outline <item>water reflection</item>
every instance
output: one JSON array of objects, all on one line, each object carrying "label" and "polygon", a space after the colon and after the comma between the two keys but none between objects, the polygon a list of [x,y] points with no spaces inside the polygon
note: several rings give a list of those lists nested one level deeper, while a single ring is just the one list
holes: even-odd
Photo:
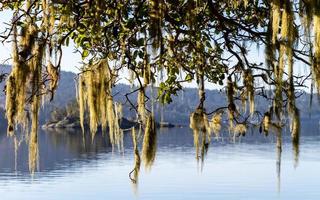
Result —
[{"label": "water reflection", "polygon": [[[257,187],[262,181],[268,181],[264,187],[272,187],[276,191],[280,192],[280,184],[282,188],[281,194],[286,194],[287,188],[291,183],[287,181],[295,175],[290,171],[290,167],[294,169],[291,161],[295,161],[300,155],[300,162],[304,164],[294,171],[308,173],[305,177],[312,174],[317,178],[318,174],[306,169],[306,159],[313,161],[319,161],[315,153],[320,151],[318,129],[309,129],[305,126],[302,138],[298,138],[298,143],[291,139],[290,129],[285,129],[278,133],[273,133],[266,137],[255,131],[240,138],[234,143],[227,131],[221,130],[221,140],[211,140],[207,135],[198,135],[198,157],[195,158],[194,137],[192,130],[187,128],[177,129],[160,129],[154,139],[157,156],[152,158],[153,162],[152,170],[147,173],[140,169],[143,145],[143,137],[139,135],[139,130],[124,132],[124,154],[112,150],[112,146],[108,138],[98,133],[92,143],[90,133],[82,136],[81,132],[73,130],[62,130],[40,131],[37,138],[39,155],[38,166],[33,179],[42,180],[42,185],[56,177],[63,177],[62,180],[66,179],[74,173],[80,173],[88,174],[97,170],[97,175],[92,178],[97,180],[96,184],[108,184],[110,192],[129,183],[128,192],[132,192],[130,188],[137,192],[137,185],[139,181],[139,196],[144,194],[146,188],[154,192],[159,187],[159,191],[169,191],[162,188],[157,184],[172,184],[173,180],[184,180],[190,177],[205,188],[204,183],[211,187],[216,184],[218,188],[229,188],[236,185],[241,187],[246,185],[244,191]],[[4,130],[0,136],[0,185],[4,184],[4,180],[16,179],[20,182],[30,179],[29,166],[29,146],[26,138],[7,138]],[[177,191],[192,183],[182,181],[181,185],[174,185]],[[201,172],[195,178],[192,173],[197,171],[197,164],[201,165]],[[109,175],[104,178],[102,174],[107,170],[111,170]],[[121,183],[111,186],[122,175]],[[249,176],[257,176],[253,182],[247,182],[251,179]],[[307,184],[300,177],[299,184]],[[152,177],[151,182],[147,178],[151,173]],[[249,177],[244,173],[248,170]],[[234,194],[241,190],[235,189]],[[302,149],[298,144],[303,143]],[[155,185],[149,187],[149,183]],[[225,189],[220,192],[227,192]],[[131,181],[128,177],[129,172]],[[71,179],[76,182],[79,180]]]},{"label": "water reflection", "polygon": [[131,132],[132,136],[134,152],[134,166],[133,170],[129,173],[129,177],[131,180],[133,185],[133,189],[136,194],[137,192],[137,187],[139,175],[140,170],[141,162],[140,154],[138,148],[138,142],[136,132],[134,127],[133,127]]},{"label": "water reflection", "polygon": [[[271,124],[270,132],[272,133],[271,136],[268,134],[264,134],[266,138],[267,136],[271,137],[275,136],[276,140],[276,168],[277,186],[277,190],[280,194],[281,188],[281,171],[282,149],[282,143],[283,127],[278,124]],[[201,173],[203,170],[205,157],[207,154],[209,146],[211,140],[211,136],[209,134],[197,131],[193,131],[193,139],[195,150],[196,155],[196,159],[199,165],[200,160],[200,165]],[[294,164],[294,168],[298,167],[299,158],[299,154],[300,132],[300,123],[298,124],[296,123],[297,119],[292,119],[296,122],[293,122],[294,126],[290,127],[290,129],[285,131],[290,133],[292,144],[292,148]],[[241,134],[237,137],[229,135],[222,136],[232,143],[236,143],[237,139],[239,143],[240,143],[245,134]],[[257,133],[258,131],[257,129],[252,127],[252,133]],[[246,137],[253,137],[257,139],[253,134]],[[199,143],[200,139],[201,141],[200,146]]]},{"label": "water reflection", "polygon": [[93,157],[93,159],[98,152],[111,152],[111,146],[107,138],[102,137],[101,135],[96,135],[97,139],[93,142],[91,142],[90,135],[88,134],[83,138],[81,133],[75,130],[70,129],[66,130],[57,130],[40,131],[39,135],[32,135],[18,134],[13,137],[7,137],[5,131],[0,132],[0,172],[3,171],[15,173],[27,173],[31,172],[44,171],[61,168],[66,164],[72,164],[72,162],[66,162],[71,160],[84,159]]},{"label": "water reflection", "polygon": [[281,162],[282,146],[282,128],[280,128],[275,131],[276,136],[276,153],[277,151],[276,159],[276,163],[277,179],[277,189],[279,193],[281,189]]},{"label": "water reflection", "polygon": [[292,141],[292,145],[294,157],[294,166],[295,168],[298,167],[299,161],[299,153],[300,151],[299,146],[300,140],[300,136],[296,137],[298,138],[293,138]]}]

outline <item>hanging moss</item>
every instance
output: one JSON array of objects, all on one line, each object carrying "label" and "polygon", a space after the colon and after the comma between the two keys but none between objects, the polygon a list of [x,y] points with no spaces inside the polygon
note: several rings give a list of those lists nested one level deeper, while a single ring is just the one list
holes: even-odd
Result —
[{"label": "hanging moss", "polygon": [[93,138],[97,130],[98,124],[98,113],[99,111],[98,106],[99,106],[97,101],[98,99],[98,95],[97,84],[99,84],[99,83],[96,78],[95,80],[95,74],[92,70],[87,72],[86,71],[85,78],[88,86],[87,89],[87,96],[88,100],[87,100],[89,112],[89,123],[90,131],[92,135]]},{"label": "hanging moss", "polygon": [[109,67],[107,59],[103,59],[93,65],[87,67],[83,73],[79,75],[78,84],[79,84],[78,95],[79,102],[80,108],[80,121],[82,128],[84,122],[83,118],[86,107],[89,112],[90,126],[90,130],[93,139],[100,124],[104,133],[108,125],[109,129],[109,136],[111,144],[116,144],[122,146],[122,131],[119,126],[119,121],[121,118],[121,105],[117,104],[118,108],[114,108],[114,104],[113,99],[111,95],[112,91],[112,85],[115,81],[110,72],[111,70]]},{"label": "hanging moss", "polygon": [[271,7],[272,25],[272,43],[275,43],[277,39],[279,28],[281,16],[280,0],[272,0],[271,3]]},{"label": "hanging moss", "polygon": [[233,121],[237,112],[236,106],[234,102],[235,85],[232,81],[230,76],[229,75],[227,82],[227,88],[226,88],[228,104],[228,110],[229,126],[229,130],[232,130],[233,128]]},{"label": "hanging moss", "polygon": [[254,95],[255,97],[254,90],[254,79],[252,73],[253,72],[249,69],[248,69],[244,71],[243,77],[243,81],[245,89],[244,96],[249,99],[249,106],[250,114],[253,114],[254,110]]},{"label": "hanging moss", "polygon": [[39,158],[39,148],[38,139],[38,135],[36,131],[32,131],[30,136],[29,143],[29,154],[28,158],[29,166],[29,170],[32,174],[33,173],[37,170],[38,166]]},{"label": "hanging moss", "polygon": [[155,50],[161,47],[162,39],[162,29],[161,31],[162,25],[162,20],[164,16],[165,11],[164,10],[165,6],[163,1],[161,0],[148,0],[149,4],[149,9],[150,9],[149,13],[150,17],[150,24],[149,31],[150,37],[152,40],[152,46]]},{"label": "hanging moss", "polygon": [[13,76],[9,76],[6,86],[6,115],[8,122],[8,127],[7,131],[8,135],[12,136],[14,134],[13,130],[14,131],[15,118],[17,110],[15,102],[16,98],[16,94],[14,86],[15,79]]},{"label": "hanging moss", "polygon": [[235,135],[241,136],[245,136],[246,132],[247,132],[247,128],[245,124],[236,124],[234,128],[233,129]]},{"label": "hanging moss", "polygon": [[38,117],[39,113],[40,99],[37,97],[35,97],[32,104],[32,114],[31,112],[32,117],[32,121],[31,132],[29,143],[29,170],[31,173],[35,172],[35,171],[37,168],[39,160],[39,156],[38,137]]},{"label": "hanging moss", "polygon": [[202,109],[196,109],[196,111],[191,114],[190,117],[190,127],[192,130],[196,130],[206,132],[210,130],[210,128],[207,116],[203,111]]},{"label": "hanging moss", "polygon": [[141,162],[141,160],[138,147],[137,138],[136,132],[134,127],[132,127],[132,136],[134,152],[134,168],[132,172],[134,173],[133,179],[130,175],[130,177],[134,184],[136,184],[138,181],[139,174]]},{"label": "hanging moss", "polygon": [[84,120],[85,104],[86,96],[84,92],[85,82],[83,80],[83,76],[79,76],[78,83],[78,96],[77,94],[79,107],[80,120],[80,124],[82,131],[83,134],[84,132]]},{"label": "hanging moss", "polygon": [[107,103],[107,109],[106,107],[107,112],[107,116],[109,131],[109,136],[111,144],[115,144],[115,126],[114,128],[115,117],[113,105],[113,100],[111,96],[109,98],[108,96]]},{"label": "hanging moss", "polygon": [[[292,11],[292,2],[288,0],[283,1],[281,4],[279,0],[272,0],[272,9],[271,13],[272,17],[272,32],[273,30],[272,39],[272,52],[278,51],[279,58],[278,59],[278,63],[274,65],[274,72],[276,84],[275,95],[273,105],[274,110],[279,120],[282,114],[282,105],[283,99],[282,95],[283,87],[283,75],[285,70],[285,66],[288,65],[289,79],[292,80],[293,74],[292,70],[293,62],[293,52],[292,48],[297,36],[296,31],[294,27],[294,14]],[[289,101],[294,98],[292,93],[294,85],[290,82]],[[280,29],[280,38],[278,35]],[[290,103],[292,106],[292,100]]]},{"label": "hanging moss", "polygon": [[295,108],[292,114],[291,119],[292,117],[291,122],[291,135],[293,143],[299,143],[300,127],[300,116],[298,108]]},{"label": "hanging moss", "polygon": [[264,135],[268,135],[269,131],[270,123],[271,123],[270,118],[270,112],[266,112],[264,115],[262,122],[262,126],[261,124],[264,133],[266,134]]},{"label": "hanging moss", "polygon": [[[123,150],[123,132],[120,128],[120,124],[122,116],[122,105],[119,103],[114,103],[114,113],[115,111],[113,126],[114,126],[114,130],[115,144],[117,144],[118,148],[118,149],[121,153]],[[111,127],[111,124],[110,125]]]},{"label": "hanging moss", "polygon": [[291,130],[292,144],[293,148],[294,162],[294,166],[297,167],[299,162],[299,152],[300,134],[300,116],[298,108],[295,108],[292,114],[291,119]]},{"label": "hanging moss", "polygon": [[318,7],[314,7],[314,13],[313,17],[314,25],[314,45],[313,43],[314,49],[314,57],[312,69],[313,78],[319,94],[320,92],[320,7],[319,9],[320,4],[319,2],[314,5]]},{"label": "hanging moss", "polygon": [[30,137],[29,144],[29,169],[32,173],[35,171],[39,161],[39,157],[38,136],[38,120],[40,104],[40,97],[37,93],[41,93],[41,83],[42,67],[42,63],[44,51],[44,44],[40,43],[41,44],[36,44],[34,50],[33,48],[33,53],[34,57],[31,59],[30,64],[30,69],[32,72],[31,81],[32,89],[31,87],[32,92],[31,117],[32,121]]},{"label": "hanging moss", "polygon": [[[30,74],[30,66],[27,64],[31,62],[26,63],[25,61],[21,61],[19,56],[18,49],[19,43],[17,36],[17,29],[18,28],[14,27],[13,42],[13,48],[12,52],[13,56],[13,68],[9,76],[6,87],[6,114],[8,121],[8,130],[7,132],[10,136],[14,134],[14,128],[16,124],[26,124],[25,102],[26,100],[27,79]],[[23,41],[20,43],[25,43],[25,42],[29,43],[29,41]],[[30,50],[27,51],[31,53]]]},{"label": "hanging moss", "polygon": [[190,116],[190,127],[193,131],[194,143],[194,145],[196,149],[196,157],[198,160],[199,156],[199,148],[200,150],[199,143],[199,139],[200,135],[206,138],[207,136],[210,137],[209,134],[211,131],[210,132],[210,127],[207,115],[203,112],[203,109],[199,108],[198,107]]},{"label": "hanging moss", "polygon": [[[46,56],[45,52],[49,47],[51,48],[56,45],[53,41],[53,37],[47,38],[47,33],[49,32],[48,11],[49,2],[45,0],[32,2],[28,0],[22,3],[24,11],[28,11],[28,15],[22,16],[13,26],[13,43],[12,53],[13,63],[12,70],[7,81],[6,92],[6,115],[8,119],[8,135],[14,135],[14,130],[16,125],[22,125],[23,129],[27,132],[29,127],[28,126],[29,121],[27,115],[27,111],[31,112],[32,125],[31,128],[31,135],[36,135],[37,133],[39,106],[40,108],[40,100],[44,98],[43,94],[47,93],[42,74],[44,70],[42,66],[47,66],[47,70],[49,78],[51,81],[48,88],[51,92],[52,96],[57,86],[58,78],[58,67],[54,67],[50,61],[51,53],[49,56],[48,63],[43,62]],[[43,11],[42,16],[41,22],[38,17],[39,12],[34,11],[42,7]],[[14,13],[14,18],[17,18],[18,11]],[[52,23],[51,29],[53,30],[54,26],[54,22],[50,22]]]},{"label": "hanging moss", "polygon": [[199,157],[199,131],[197,130],[193,130],[193,137],[194,145],[196,152],[196,159],[200,158]]},{"label": "hanging moss", "polygon": [[143,88],[139,90],[138,97],[138,101],[137,99],[138,105],[138,113],[139,117],[142,122],[145,122],[146,117],[145,108],[145,93],[144,88]]},{"label": "hanging moss", "polygon": [[48,75],[50,79],[50,82],[49,89],[51,92],[51,96],[50,100],[53,100],[54,95],[54,91],[56,90],[58,85],[59,75],[58,68],[55,67],[51,62],[52,61],[48,61],[48,64],[47,69]]},{"label": "hanging moss", "polygon": [[216,137],[218,137],[221,129],[221,122],[222,116],[222,112],[218,112],[220,113],[215,113],[212,117],[211,121],[210,122],[210,130],[214,132],[212,133],[214,133]]},{"label": "hanging moss", "polygon": [[143,66],[143,72],[144,86],[146,86],[150,83],[151,75],[151,67],[149,62],[148,53],[147,39],[145,37],[144,44],[144,49]]},{"label": "hanging moss", "polygon": [[155,124],[154,117],[150,115],[148,115],[146,120],[146,124],[144,134],[142,150],[142,159],[144,163],[146,169],[150,169],[154,162],[156,154],[157,144],[157,137],[156,128]]}]

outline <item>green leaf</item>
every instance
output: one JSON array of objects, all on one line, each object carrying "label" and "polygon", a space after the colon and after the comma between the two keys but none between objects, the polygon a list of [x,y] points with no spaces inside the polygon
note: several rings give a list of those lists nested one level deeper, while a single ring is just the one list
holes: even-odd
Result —
[{"label": "green leaf", "polygon": [[187,74],[187,76],[185,78],[186,81],[191,82],[193,79],[193,75],[191,74]]},{"label": "green leaf", "polygon": [[69,37],[67,37],[65,41],[65,45],[68,46],[69,46]]},{"label": "green leaf", "polygon": [[89,52],[88,50],[84,50],[82,53],[82,59],[85,59],[87,56],[88,58]]}]

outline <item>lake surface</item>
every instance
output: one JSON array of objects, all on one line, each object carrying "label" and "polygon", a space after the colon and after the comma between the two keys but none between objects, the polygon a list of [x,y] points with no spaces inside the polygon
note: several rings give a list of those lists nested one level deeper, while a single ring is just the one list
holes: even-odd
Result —
[{"label": "lake surface", "polygon": [[33,174],[29,172],[27,145],[22,141],[15,154],[14,139],[6,137],[5,130],[0,133],[0,200],[13,199],[69,199],[162,199],[282,199],[320,199],[320,135],[318,123],[303,123],[301,134],[299,150],[293,148],[289,133],[284,131],[282,139],[282,151],[281,156],[276,147],[276,137],[272,134],[266,137],[256,132],[249,133],[244,137],[238,138],[234,141],[225,133],[222,138],[216,139],[212,138],[208,151],[203,161],[196,159],[192,131],[187,128],[164,129],[158,130],[158,135],[156,159],[151,169],[147,170],[142,166],[140,171],[138,184],[133,184],[129,178],[129,172],[134,168],[134,161],[132,140],[130,132],[124,134],[124,152],[119,152],[117,148],[113,149],[107,140],[98,134],[93,143],[88,135],[83,142],[82,134],[74,131],[39,132],[39,155],[38,170]]}]

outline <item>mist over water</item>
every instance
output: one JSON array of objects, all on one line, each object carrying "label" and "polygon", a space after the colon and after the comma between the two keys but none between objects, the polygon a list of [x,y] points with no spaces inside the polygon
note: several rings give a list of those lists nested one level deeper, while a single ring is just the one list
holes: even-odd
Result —
[{"label": "mist over water", "polygon": [[[320,192],[318,188],[320,181],[320,173],[316,170],[320,168],[320,138],[318,122],[302,122],[301,136],[298,150],[292,145],[290,133],[284,129],[282,136],[282,150],[280,154],[277,149],[277,138],[273,133],[266,137],[255,130],[248,132],[245,137],[237,138],[234,142],[227,131],[223,132],[222,137],[217,139],[212,137],[206,154],[200,159],[196,158],[192,131],[188,128],[159,129],[157,137],[157,149],[154,164],[147,170],[141,165],[138,184],[133,184],[128,175],[134,167],[134,157],[132,140],[130,132],[124,132],[124,152],[119,152],[117,148],[113,148],[107,138],[97,134],[93,143],[89,134],[83,140],[81,132],[72,130],[40,131],[38,140],[39,150],[38,168],[33,175],[29,172],[28,163],[28,146],[24,140],[19,145],[18,150],[15,155],[14,140],[6,136],[5,130],[1,131],[0,138],[0,191],[1,199],[143,199],[318,199]],[[140,145],[143,136],[137,138]],[[143,146],[139,145],[140,152]]]}]

